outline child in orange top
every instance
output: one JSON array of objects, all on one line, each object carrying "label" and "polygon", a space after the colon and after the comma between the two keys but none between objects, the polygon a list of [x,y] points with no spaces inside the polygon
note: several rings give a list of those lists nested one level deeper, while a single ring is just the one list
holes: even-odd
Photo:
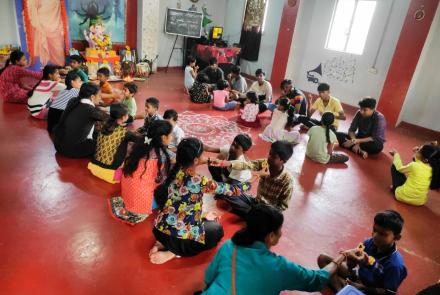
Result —
[{"label": "child in orange top", "polygon": [[97,79],[98,79],[101,92],[101,97],[103,105],[104,106],[108,106],[115,102],[118,102],[120,99],[120,95],[114,92],[114,91],[112,87],[108,81],[110,74],[110,72],[108,68],[102,67],[104,68],[100,68],[97,72]]}]

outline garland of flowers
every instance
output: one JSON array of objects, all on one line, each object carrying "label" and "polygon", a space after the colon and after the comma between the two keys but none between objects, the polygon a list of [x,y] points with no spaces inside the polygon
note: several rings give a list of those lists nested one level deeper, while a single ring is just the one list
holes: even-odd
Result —
[{"label": "garland of flowers", "polygon": [[23,0],[23,15],[25,34],[26,40],[29,56],[30,63],[32,64],[33,59],[34,55],[33,40],[32,28],[29,15],[28,6],[28,2],[27,0]]},{"label": "garland of flowers", "polygon": [[68,22],[67,11],[64,0],[60,0],[61,7],[61,16],[63,24],[64,37],[65,49],[65,54],[68,55],[69,55],[69,37],[68,39],[69,27]]}]

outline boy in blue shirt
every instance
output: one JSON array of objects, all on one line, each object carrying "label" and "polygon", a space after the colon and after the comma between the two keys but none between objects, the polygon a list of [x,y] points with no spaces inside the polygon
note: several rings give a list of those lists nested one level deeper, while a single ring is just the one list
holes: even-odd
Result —
[{"label": "boy in blue shirt", "polygon": [[[341,252],[346,256],[346,262],[340,264],[338,274],[330,281],[330,287],[338,291],[348,284],[353,286],[367,294],[396,294],[398,288],[407,275],[407,270],[402,257],[396,247],[396,243],[401,237],[401,233],[404,221],[398,212],[391,210],[386,210],[375,215],[372,238],[366,240],[355,249],[345,251]],[[318,257],[318,265],[322,268],[334,259],[323,254]]]}]

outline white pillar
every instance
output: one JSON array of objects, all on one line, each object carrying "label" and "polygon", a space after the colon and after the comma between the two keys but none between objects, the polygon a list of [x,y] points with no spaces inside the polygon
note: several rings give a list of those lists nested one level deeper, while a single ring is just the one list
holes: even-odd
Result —
[{"label": "white pillar", "polygon": [[[160,0],[138,0],[138,31],[137,35],[138,56],[142,59],[146,56],[149,60],[154,59],[158,55],[159,45],[159,27],[160,23],[159,16],[159,6]],[[157,60],[153,65],[153,71],[157,71]]]}]

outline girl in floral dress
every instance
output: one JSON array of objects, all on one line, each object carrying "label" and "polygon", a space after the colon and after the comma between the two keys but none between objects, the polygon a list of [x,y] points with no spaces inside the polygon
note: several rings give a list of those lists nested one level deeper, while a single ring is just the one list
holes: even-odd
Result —
[{"label": "girl in floral dress", "polygon": [[165,182],[156,189],[155,198],[160,210],[154,224],[153,233],[157,240],[150,252],[150,261],[155,264],[161,264],[179,256],[192,256],[216,246],[223,236],[223,227],[216,221],[217,217],[212,211],[206,214],[202,212],[204,193],[211,193],[229,195],[238,195],[248,188],[244,184],[232,185],[224,183],[218,183],[196,173],[196,166],[205,163],[202,158],[203,148],[203,143],[195,138],[186,138],[177,146],[176,163]]},{"label": "girl in floral dress", "polygon": [[152,213],[153,207],[153,194],[156,187],[164,181],[170,169],[171,162],[174,158],[174,154],[166,148],[172,142],[172,133],[173,127],[168,121],[158,120],[152,123],[144,140],[135,143],[131,152],[124,164],[121,180],[121,196],[110,198],[109,202],[111,213],[115,218],[131,225],[144,221]]}]

